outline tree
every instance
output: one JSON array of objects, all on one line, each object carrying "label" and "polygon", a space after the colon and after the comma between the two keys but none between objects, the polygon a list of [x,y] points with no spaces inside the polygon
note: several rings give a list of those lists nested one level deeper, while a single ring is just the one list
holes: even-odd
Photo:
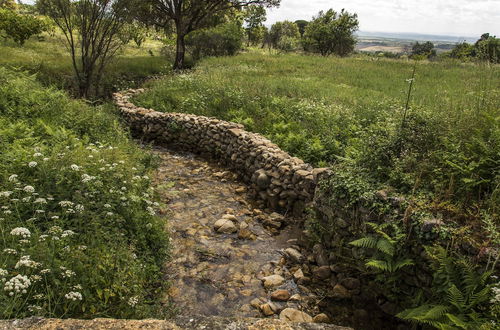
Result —
[{"label": "tree", "polygon": [[290,21],[284,21],[282,22],[278,22],[272,25],[271,29],[270,29],[267,42],[273,47],[282,51],[290,51],[298,45],[298,40],[300,36],[299,30],[297,25]]},{"label": "tree", "polygon": [[143,11],[140,16],[142,19],[163,29],[168,29],[173,22],[176,34],[176,58],[173,66],[174,70],[179,70],[184,68],[185,53],[186,51],[185,39],[188,34],[194,31],[213,26],[217,24],[217,16],[232,9],[241,9],[253,5],[267,7],[278,6],[281,0],[139,0],[139,4],[142,4]]},{"label": "tree", "polygon": [[489,33],[484,33],[481,37],[474,45],[474,51],[476,55],[479,59],[487,61],[493,63],[500,63],[500,39],[490,35]]},{"label": "tree", "polygon": [[128,16],[129,3],[125,0],[38,0],[37,5],[41,13],[51,17],[55,24],[62,30],[72,58],[72,63],[77,79],[80,97],[88,98],[91,88],[94,85],[96,96],[99,92],[99,84],[105,67],[113,57],[122,45],[118,38],[119,33],[126,21],[124,18]]},{"label": "tree", "polygon": [[305,20],[298,20],[294,23],[298,26],[301,37],[303,37],[305,32],[305,30],[309,22]]},{"label": "tree", "polygon": [[257,6],[253,5],[248,7],[245,11],[245,17],[246,31],[247,35],[248,43],[254,45],[259,43],[263,40],[265,31],[263,23],[266,21],[266,9],[261,6]]},{"label": "tree", "polygon": [[466,42],[461,42],[463,43],[459,43],[451,50],[450,55],[450,57],[453,58],[461,60],[466,60],[472,57],[473,57],[474,47]]},{"label": "tree", "polygon": [[321,11],[307,26],[304,35],[304,45],[306,50],[317,52],[324,56],[328,56],[334,54],[341,56],[346,56],[354,51],[356,40],[354,34],[358,29],[359,25],[357,14],[351,14],[343,9],[339,13],[331,9],[326,12]]},{"label": "tree", "polygon": [[427,58],[436,56],[436,52],[434,48],[434,44],[432,42],[428,41],[424,43],[422,43],[416,42],[412,47],[412,49],[411,54],[413,58],[420,57]]},{"label": "tree", "polygon": [[22,46],[26,40],[47,30],[48,27],[43,20],[31,15],[21,15],[14,11],[0,8],[0,37],[12,40]]},{"label": "tree", "polygon": [[0,0],[0,9],[16,10],[17,8],[17,4],[15,0]]}]

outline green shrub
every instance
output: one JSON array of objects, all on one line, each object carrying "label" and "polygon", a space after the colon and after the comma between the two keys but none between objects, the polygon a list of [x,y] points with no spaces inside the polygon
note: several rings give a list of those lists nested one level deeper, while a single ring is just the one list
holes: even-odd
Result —
[{"label": "green shrub", "polygon": [[34,36],[40,34],[48,29],[48,27],[44,21],[32,15],[22,15],[10,10],[2,9],[0,7],[0,36],[11,39],[20,45],[24,45],[25,41]]},{"label": "green shrub", "polygon": [[186,46],[194,59],[198,60],[204,57],[213,56],[230,56],[234,55],[242,48],[244,35],[244,30],[239,22],[228,22],[212,28],[193,32],[189,34],[186,40]]},{"label": "green shrub", "polygon": [[64,93],[40,87],[33,77],[0,68],[0,229],[2,257],[0,261],[0,280],[4,283],[0,295],[0,318],[21,318],[31,316],[89,318],[99,317],[140,318],[157,316],[162,266],[167,256],[168,242],[162,220],[154,215],[157,205],[149,177],[153,162],[151,156],[137,149],[119,127],[117,119],[109,107],[92,108],[78,101],[71,101]]}]

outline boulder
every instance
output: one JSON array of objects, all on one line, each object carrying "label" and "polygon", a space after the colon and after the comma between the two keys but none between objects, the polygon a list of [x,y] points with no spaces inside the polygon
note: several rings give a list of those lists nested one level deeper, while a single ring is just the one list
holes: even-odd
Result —
[{"label": "boulder", "polygon": [[272,300],[283,301],[288,301],[290,298],[290,294],[288,290],[275,290],[275,291],[271,293],[271,298]]},{"label": "boulder", "polygon": [[282,311],[281,312],[279,317],[280,319],[288,322],[297,323],[309,323],[313,321],[312,317],[306,313],[293,308],[287,308]]},{"label": "boulder", "polygon": [[214,229],[219,233],[224,233],[229,234],[234,233],[238,230],[237,229],[235,225],[231,220],[227,219],[219,219],[214,225]]}]

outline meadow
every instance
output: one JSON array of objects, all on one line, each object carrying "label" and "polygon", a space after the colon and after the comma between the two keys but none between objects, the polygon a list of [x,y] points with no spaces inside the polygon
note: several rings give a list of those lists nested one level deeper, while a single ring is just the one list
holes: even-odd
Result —
[{"label": "meadow", "polygon": [[[186,112],[215,117],[244,124],[250,130],[261,133],[289,152],[317,166],[336,166],[339,172],[344,170],[363,175],[363,181],[372,188],[391,187],[400,192],[429,195],[435,200],[450,201],[468,207],[477,203],[495,205],[499,194],[500,98],[500,67],[486,64],[466,64],[450,61],[439,62],[380,59],[362,55],[344,58],[294,54],[273,54],[255,50],[233,57],[211,58],[203,60],[193,71],[180,75],[168,76],[161,81],[152,83],[148,92],[136,99],[139,104],[162,111]],[[416,73],[409,109],[405,110],[410,81],[415,64]]]},{"label": "meadow", "polygon": [[[62,35],[58,33],[45,34],[40,39],[30,38],[22,47],[12,41],[4,40],[0,43],[0,66],[20,69],[36,75],[38,80],[47,86],[53,86],[70,91],[73,95],[77,87],[70,56]],[[154,40],[148,40],[140,47],[130,44],[123,47],[107,68],[101,82],[100,97],[110,97],[112,92],[138,86],[147,78],[153,75],[164,74],[170,72],[171,66],[169,60],[160,54],[162,43]]]}]

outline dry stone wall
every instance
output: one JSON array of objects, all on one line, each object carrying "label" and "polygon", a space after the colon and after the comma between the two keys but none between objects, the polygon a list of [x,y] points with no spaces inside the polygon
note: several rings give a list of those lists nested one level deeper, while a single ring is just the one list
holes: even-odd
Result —
[{"label": "dry stone wall", "polygon": [[135,106],[129,99],[145,90],[137,89],[114,94],[114,100],[131,129],[134,136],[143,140],[205,155],[222,162],[227,167],[238,174],[250,187],[256,197],[266,202],[268,207],[277,210],[291,212],[298,217],[302,214],[306,205],[312,201],[318,180],[329,169],[314,168],[300,159],[290,155],[261,135],[245,131],[243,125],[202,116],[178,113],[164,113]]}]

